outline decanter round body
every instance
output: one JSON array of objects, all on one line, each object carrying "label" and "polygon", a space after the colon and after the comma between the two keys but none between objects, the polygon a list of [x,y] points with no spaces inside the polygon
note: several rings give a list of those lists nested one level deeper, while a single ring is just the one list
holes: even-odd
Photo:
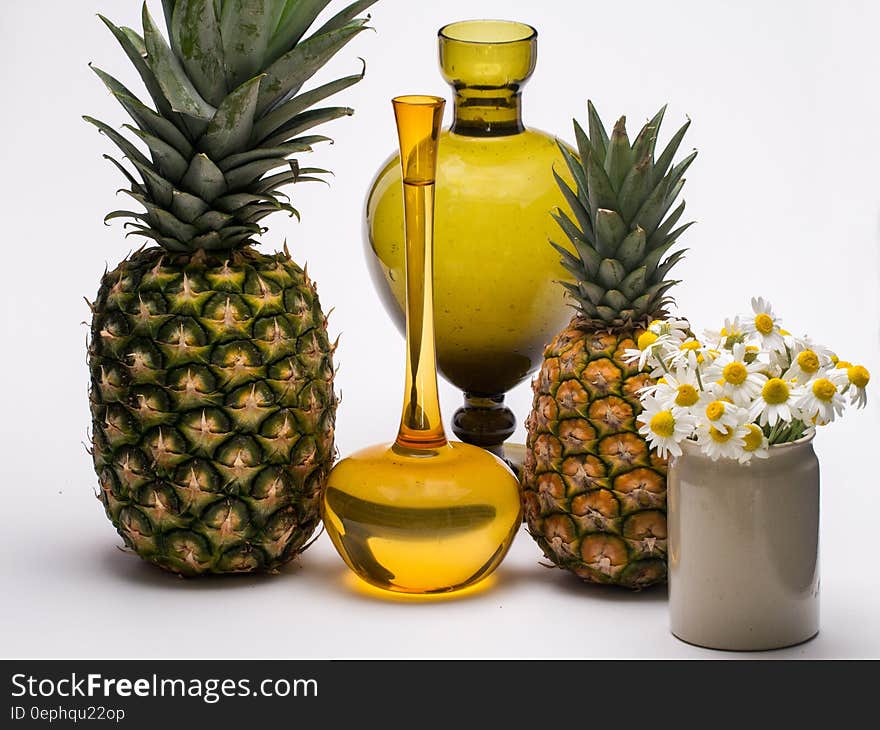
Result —
[{"label": "decanter round body", "polygon": [[[457,412],[452,424],[457,437],[500,453],[500,444],[513,433],[515,418],[503,405],[503,395],[528,377],[540,363],[543,348],[570,318],[557,281],[569,279],[548,239],[560,238],[560,231],[550,213],[557,208],[569,210],[552,174],[571,180],[554,136],[523,127],[521,112],[521,88],[535,68],[537,34],[530,26],[502,21],[468,21],[447,26],[440,31],[440,56],[442,72],[455,91],[455,117],[451,129],[442,133],[439,153],[435,226],[435,324],[438,364],[441,374],[465,393],[466,407]],[[373,280],[387,309],[402,332],[405,294],[402,191],[399,155],[393,155],[377,176],[367,199],[365,241]]]}]

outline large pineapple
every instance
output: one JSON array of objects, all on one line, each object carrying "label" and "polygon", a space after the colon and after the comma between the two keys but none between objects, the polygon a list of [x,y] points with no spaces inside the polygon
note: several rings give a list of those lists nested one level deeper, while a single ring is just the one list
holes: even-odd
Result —
[{"label": "large pineapple", "polygon": [[677,225],[685,209],[684,203],[669,213],[684,183],[683,175],[696,156],[696,151],[674,166],[673,160],[689,124],[685,124],[655,160],[655,145],[665,108],[658,113],[630,144],[622,117],[609,138],[591,102],[589,106],[589,135],[575,122],[580,159],[561,147],[576,183],[576,191],[557,175],[557,181],[573,211],[574,221],[561,211],[553,213],[574,251],[555,244],[576,283],[563,283],[577,312],[569,325],[545,350],[543,366],[533,385],[533,409],[527,423],[528,440],[523,479],[526,514],[530,532],[550,560],[588,581],[638,588],[666,580],[666,463],[650,451],[635,422],[641,410],[637,392],[652,382],[648,374],[623,361],[624,350],[635,347],[639,336],[652,320],[664,318],[668,291],[676,282],[666,277],[684,251],[666,255],[689,224]]},{"label": "large pineapple", "polygon": [[313,106],[360,80],[362,72],[302,93],[303,84],[366,25],[357,15],[376,0],[355,2],[307,37],[306,33],[331,0],[163,0],[170,45],[143,6],[143,36],[103,19],[135,67],[156,107],[151,109],[111,75],[94,69],[136,123],[127,127],[143,149],[98,120],[86,117],[119,147],[135,173],[109,157],[131,183],[126,191],[145,211],[113,211],[106,220],[129,216],[132,233],[154,240],[104,276],[94,303],[89,353],[93,456],[106,512],[128,547],[157,566],[185,575],[275,570],[302,551],[318,524],[320,495],[334,456],[333,350],[314,285],[287,252],[264,256],[252,247],[262,219],[277,210],[296,214],[280,187],[313,178],[321,170],[300,168],[293,156],[327,138],[303,134],[318,124],[353,112],[347,108]]}]

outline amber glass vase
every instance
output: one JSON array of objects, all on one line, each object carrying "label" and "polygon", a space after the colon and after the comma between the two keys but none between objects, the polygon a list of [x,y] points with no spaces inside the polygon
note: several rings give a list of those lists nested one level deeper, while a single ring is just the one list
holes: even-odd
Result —
[{"label": "amber glass vase", "polygon": [[387,590],[410,593],[444,593],[473,585],[489,575],[503,559],[519,527],[522,515],[519,485],[513,473],[498,457],[476,446],[446,441],[438,401],[434,330],[433,259],[433,226],[437,151],[444,99],[428,96],[405,96],[393,100],[404,170],[401,183],[405,222],[406,384],[400,426],[395,442],[366,448],[341,461],[331,472],[324,495],[322,516],[330,538],[350,568],[367,582]]},{"label": "amber glass vase", "polygon": [[[454,119],[450,130],[442,132],[437,175],[435,281],[437,357],[441,374],[464,392],[465,404],[453,417],[453,431],[464,441],[502,454],[502,444],[514,431],[516,420],[503,402],[505,393],[528,377],[540,363],[543,348],[570,318],[557,281],[569,278],[547,238],[559,238],[559,230],[550,214],[557,207],[568,210],[553,177],[553,169],[567,179],[568,172],[554,136],[524,128],[520,95],[536,64],[537,32],[528,25],[505,21],[465,21],[445,26],[439,33],[441,69],[454,91]],[[365,245],[374,281],[386,308],[402,331],[404,327],[404,233],[400,158],[394,154],[380,171],[371,188],[366,205]],[[509,450],[506,455],[516,461],[515,451]]]}]

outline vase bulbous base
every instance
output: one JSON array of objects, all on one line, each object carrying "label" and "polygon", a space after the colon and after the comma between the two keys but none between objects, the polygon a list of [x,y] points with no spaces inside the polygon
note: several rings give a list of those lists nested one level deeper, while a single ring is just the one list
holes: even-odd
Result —
[{"label": "vase bulbous base", "polygon": [[323,501],[324,523],[331,540],[350,568],[363,580],[385,590],[416,594],[447,593],[473,585],[494,571],[508,551],[521,522],[521,498],[517,478],[499,458],[481,448],[459,443],[450,443],[434,450],[408,450],[389,443],[367,448],[338,463],[330,474]]}]

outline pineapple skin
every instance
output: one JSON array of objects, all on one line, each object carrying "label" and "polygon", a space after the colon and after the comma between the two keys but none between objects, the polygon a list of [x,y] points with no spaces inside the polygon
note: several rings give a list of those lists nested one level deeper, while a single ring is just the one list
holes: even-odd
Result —
[{"label": "pineapple skin", "polygon": [[318,524],[321,492],[334,457],[335,408],[333,352],[316,289],[305,272],[284,253],[264,255],[248,247],[230,252],[176,254],[154,247],[140,250],[104,276],[94,303],[89,353],[92,454],[100,486],[98,497],[127,547],[152,564],[187,577],[208,573],[274,572],[301,552]]},{"label": "pineapple skin", "polygon": [[600,331],[578,316],[546,347],[542,368],[533,383],[533,408],[527,423],[528,437],[522,481],[527,528],[548,559],[586,581],[639,589],[667,581],[666,460],[652,453],[645,439],[639,434],[636,419],[641,410],[637,392],[653,382],[649,375],[623,362],[624,349],[633,348],[642,329],[617,332]]}]

